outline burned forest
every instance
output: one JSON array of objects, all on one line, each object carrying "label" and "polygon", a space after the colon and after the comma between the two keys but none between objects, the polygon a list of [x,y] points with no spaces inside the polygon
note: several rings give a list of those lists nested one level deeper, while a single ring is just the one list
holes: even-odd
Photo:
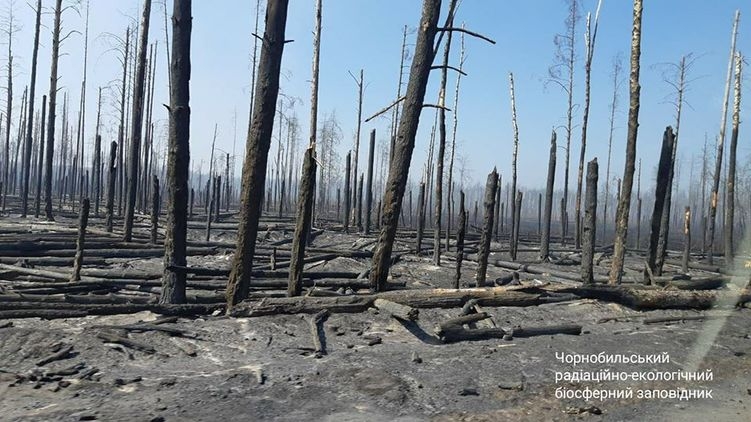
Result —
[{"label": "burned forest", "polygon": [[0,210],[0,419],[11,421],[93,420],[410,421],[581,420],[751,420],[751,147],[743,123],[751,117],[744,101],[751,6],[742,0],[686,6],[680,1],[535,0],[530,2],[286,0],[224,1],[162,0],[0,0]]}]

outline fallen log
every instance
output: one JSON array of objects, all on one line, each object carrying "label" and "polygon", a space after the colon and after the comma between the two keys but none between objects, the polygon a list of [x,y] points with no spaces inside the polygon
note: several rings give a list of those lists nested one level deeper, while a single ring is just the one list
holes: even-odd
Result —
[{"label": "fallen log", "polygon": [[43,366],[47,364],[55,361],[64,359],[68,358],[70,354],[73,350],[73,345],[61,345],[59,350],[37,362],[36,361],[36,366]]},{"label": "fallen log", "polygon": [[388,291],[375,294],[334,297],[301,297],[265,298],[260,300],[246,300],[232,308],[230,315],[238,317],[249,317],[278,314],[315,313],[323,309],[327,309],[333,313],[353,313],[362,312],[373,306],[376,299],[383,299],[415,308],[445,308],[460,307],[470,299],[477,299],[478,304],[485,306],[531,306],[563,300],[571,300],[569,295],[548,294],[544,292],[532,293],[500,287],[493,288],[478,288],[457,290],[453,289],[428,289]]},{"label": "fallen log", "polygon": [[385,299],[379,299],[374,300],[374,307],[380,311],[387,312],[390,316],[404,320],[415,321],[418,319],[420,310]]},{"label": "fallen log", "polygon": [[639,289],[631,287],[615,286],[593,286],[572,287],[559,289],[556,291],[572,293],[582,298],[595,299],[618,303],[637,310],[658,309],[708,309],[725,299],[730,300],[732,306],[751,301],[751,290],[746,289],[738,292],[724,291],[699,291]]},{"label": "fallen log", "polygon": [[206,304],[184,304],[180,305],[164,304],[83,304],[57,303],[21,302],[6,302],[0,304],[0,319],[39,317],[44,319],[61,318],[71,318],[92,315],[107,315],[128,314],[148,311],[163,315],[188,316],[210,314],[215,311],[223,309],[224,305]]}]

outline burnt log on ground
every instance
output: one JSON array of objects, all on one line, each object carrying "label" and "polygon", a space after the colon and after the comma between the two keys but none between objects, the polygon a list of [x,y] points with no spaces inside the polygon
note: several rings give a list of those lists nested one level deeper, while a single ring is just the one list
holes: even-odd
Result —
[{"label": "burnt log on ground", "polygon": [[319,358],[327,354],[326,347],[325,333],[323,325],[330,315],[329,311],[324,309],[314,315],[309,321],[312,336],[314,345],[315,357]]},{"label": "burnt log on ground", "polygon": [[618,286],[601,286],[590,285],[581,287],[565,288],[556,291],[572,293],[582,298],[593,299],[618,303],[639,310],[670,309],[708,309],[726,302],[733,306],[751,301],[751,290],[746,289],[736,293],[728,291],[706,291],[662,290],[642,289]]},{"label": "burnt log on ground", "polygon": [[158,304],[126,304],[122,305],[112,304],[103,305],[97,304],[83,304],[53,303],[41,305],[37,302],[9,302],[0,304],[0,319],[23,318],[30,318],[37,317],[45,319],[71,318],[82,317],[89,315],[112,315],[127,314],[148,311],[163,315],[187,316],[208,315],[215,311],[224,309],[224,305],[206,304],[162,305]]}]

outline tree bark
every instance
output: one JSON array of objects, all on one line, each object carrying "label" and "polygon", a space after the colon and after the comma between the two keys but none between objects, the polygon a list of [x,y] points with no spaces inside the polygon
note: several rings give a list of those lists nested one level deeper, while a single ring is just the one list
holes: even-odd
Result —
[{"label": "tree bark", "polygon": [[587,168],[585,203],[585,209],[582,234],[582,252],[581,271],[583,283],[594,283],[593,268],[594,251],[596,243],[596,226],[597,204],[598,163],[596,158],[589,162]]},{"label": "tree bark", "polygon": [[152,195],[151,224],[150,239],[151,244],[157,245],[158,223],[158,219],[160,211],[160,197],[159,180],[157,176],[153,174]]},{"label": "tree bark", "polygon": [[141,22],[140,42],[136,70],[132,109],[130,149],[129,154],[130,161],[129,166],[123,241],[131,242],[137,194],[139,174],[140,149],[142,137],[143,114],[144,100],[146,56],[148,45],[148,38],[151,7],[151,0],[144,0],[144,7]]},{"label": "tree bark", "polygon": [[390,266],[391,255],[398,225],[399,216],[407,182],[410,163],[415,144],[415,137],[418,126],[431,66],[434,58],[434,41],[437,30],[437,23],[440,12],[441,0],[424,0],[421,20],[418,32],[403,111],[394,145],[393,157],[389,166],[389,173],[384,192],[382,215],[383,224],[374,253],[369,279],[374,290],[379,291],[385,289]]},{"label": "tree bark", "polygon": [[628,228],[636,155],[636,147],[638,131],[638,122],[640,103],[640,86],[639,81],[641,46],[641,26],[643,6],[642,0],[634,0],[633,24],[630,66],[630,99],[625,163],[624,174],[617,211],[616,232],[614,243],[614,250],[610,274],[610,284],[620,284],[622,277]]},{"label": "tree bark", "polygon": [[488,176],[486,184],[484,202],[484,221],[482,234],[478,256],[478,268],[475,278],[477,287],[484,287],[486,284],[486,279],[488,259],[490,252],[490,246],[493,233],[493,224],[496,192],[498,179],[498,175],[495,168]]},{"label": "tree bark", "polygon": [[257,200],[263,195],[267,163],[279,86],[279,80],[287,14],[288,0],[268,0],[267,6],[266,23],[256,85],[252,119],[249,128],[246,146],[246,154],[243,166],[240,213],[237,243],[226,293],[228,309],[248,296],[259,221],[261,213],[261,203]]}]

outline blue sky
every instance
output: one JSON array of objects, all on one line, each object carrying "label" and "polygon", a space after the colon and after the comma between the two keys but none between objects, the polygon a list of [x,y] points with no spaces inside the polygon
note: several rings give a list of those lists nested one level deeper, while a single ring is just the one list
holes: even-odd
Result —
[{"label": "blue sky", "polygon": [[[473,38],[466,38],[467,55],[459,105],[458,154],[464,155],[477,181],[495,166],[507,177],[511,167],[512,136],[508,72],[515,74],[517,110],[520,134],[519,175],[521,185],[535,188],[544,185],[550,129],[565,124],[566,95],[545,80],[554,55],[553,35],[563,32],[567,6],[563,0],[463,0],[456,20],[498,42],[494,46]],[[684,159],[682,174],[687,181],[691,156],[700,153],[706,132],[712,142],[719,129],[722,97],[734,10],[742,11],[737,48],[744,53],[751,38],[751,1],[647,0],[644,6],[641,73],[642,90],[638,154],[644,161],[645,181],[656,163],[663,128],[674,123],[674,109],[666,100],[672,89],[663,81],[659,63],[677,62],[684,53],[698,56],[689,77],[693,80],[686,96],[678,155]],[[335,110],[344,136],[340,146],[343,155],[352,145],[356,116],[357,90],[347,71],[365,70],[364,115],[370,115],[395,99],[403,26],[416,27],[422,3],[417,0],[324,0],[319,116]],[[243,151],[247,124],[255,0],[194,0],[191,100],[192,112],[191,152],[195,160],[207,159],[215,122],[219,127],[218,148],[232,153],[236,112],[238,155]],[[587,160],[598,156],[604,181],[613,56],[622,54],[626,68],[630,46],[632,3],[626,0],[604,0],[593,66],[592,99]],[[88,90],[87,97],[87,142],[93,141],[97,88],[119,78],[120,70],[116,58],[99,34],[106,32],[124,33],[129,17],[139,16],[140,1],[91,0]],[[297,110],[302,126],[302,139],[307,139],[314,0],[291,0],[286,37],[295,41],[284,48],[282,88],[286,95],[301,98]],[[14,9],[23,29],[15,36],[15,86],[19,104],[22,87],[28,83],[34,18],[25,2],[17,1]],[[82,68],[83,36],[75,33],[63,44],[60,68],[61,84],[69,93],[72,105],[78,102]],[[160,41],[156,104],[167,103],[163,5],[153,4],[151,39]],[[629,84],[621,85],[621,106],[617,113],[611,173],[622,174]],[[424,109],[410,176],[417,178],[426,156],[434,110]],[[37,93],[47,93],[52,15],[45,15]],[[583,104],[583,18],[577,33],[575,103]],[[581,110],[577,108],[571,155],[571,185],[575,190],[575,173],[578,162]],[[104,139],[109,142],[116,132],[114,105],[109,101],[104,105],[105,123]],[[384,138],[390,123],[385,118],[363,125],[363,145],[372,127]],[[69,10],[64,17],[64,27],[83,32],[83,17]],[[743,110],[739,156],[745,158],[751,153],[743,123],[749,112]],[[439,72],[433,73],[425,102],[437,103]],[[166,125],[164,107],[154,107],[157,124]],[[582,16],[596,7],[596,0],[582,0]],[[562,180],[564,150],[559,150],[558,185]],[[452,104],[455,73],[450,75],[448,104]],[[458,42],[452,50],[452,63],[458,63]],[[565,139],[563,130],[558,131],[559,146]],[[0,64],[7,60],[6,53],[0,51]]]}]

